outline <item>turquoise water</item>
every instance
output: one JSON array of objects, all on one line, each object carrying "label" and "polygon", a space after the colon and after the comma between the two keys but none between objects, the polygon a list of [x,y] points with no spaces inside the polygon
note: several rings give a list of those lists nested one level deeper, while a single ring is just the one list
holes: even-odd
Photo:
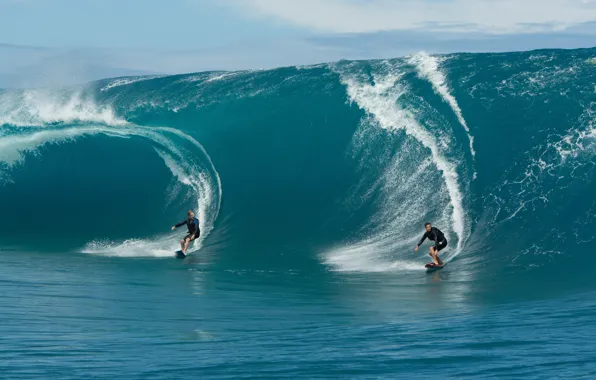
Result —
[{"label": "turquoise water", "polygon": [[[216,72],[160,77],[110,79],[74,88],[0,91],[0,232],[0,376],[8,379],[69,378],[183,379],[188,378],[590,378],[596,374],[594,335],[596,285],[592,272],[596,201],[594,175],[596,91],[595,49],[497,54],[416,55],[396,60],[347,62],[267,71]],[[431,274],[425,272],[427,244],[416,254],[412,251],[428,219],[445,233],[450,243],[443,255],[447,268]],[[168,230],[191,208],[197,210],[203,235],[185,261],[172,257],[183,231]]]}]

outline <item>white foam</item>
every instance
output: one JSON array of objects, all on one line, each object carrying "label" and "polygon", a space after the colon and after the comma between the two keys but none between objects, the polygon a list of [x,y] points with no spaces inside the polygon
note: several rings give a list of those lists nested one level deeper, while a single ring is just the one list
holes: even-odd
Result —
[{"label": "white foam", "polygon": [[[474,139],[466,122],[462,114],[462,112],[454,96],[450,92],[447,82],[446,77],[439,67],[440,62],[438,58],[434,56],[431,56],[424,52],[421,52],[409,58],[409,63],[416,66],[419,78],[428,80],[432,85],[434,89],[452,109],[457,116],[458,120],[465,130],[469,139],[470,151],[474,159],[476,154],[473,144]],[[474,172],[474,178],[476,178],[476,172]]]},{"label": "white foam", "polygon": [[383,78],[375,78],[376,85],[366,84],[362,85],[349,80],[343,82],[348,86],[348,96],[362,108],[375,117],[381,127],[390,130],[402,130],[417,140],[432,152],[433,162],[441,172],[447,186],[453,209],[453,229],[458,236],[458,251],[463,243],[465,232],[465,221],[462,202],[463,197],[459,188],[456,166],[447,160],[441,153],[436,140],[433,135],[421,127],[410,112],[399,107],[396,102],[399,95],[397,83],[398,77],[390,74]]},{"label": "white foam", "polygon": [[[398,266],[390,258],[401,252],[411,252],[421,235],[420,228],[412,228],[412,222],[428,211],[428,199],[443,198],[442,190],[434,186],[428,186],[428,181],[420,178],[424,174],[427,180],[432,173],[443,179],[445,192],[443,215],[448,215],[448,220],[436,219],[436,225],[449,225],[451,230],[457,235],[457,245],[447,261],[453,259],[462,249],[469,234],[463,207],[463,196],[460,189],[456,165],[448,160],[442,152],[442,145],[436,135],[425,130],[416,120],[411,111],[399,107],[398,100],[408,90],[398,82],[403,75],[399,67],[388,67],[383,74],[373,75],[374,83],[371,84],[368,77],[360,77],[350,69],[339,69],[340,79],[346,87],[349,99],[371,116],[377,126],[388,131],[403,131],[429,151],[432,164],[439,172],[430,173],[427,157],[421,156],[419,160],[415,157],[417,147],[405,145],[401,147],[404,156],[418,161],[418,166],[405,173],[400,160],[399,152],[393,162],[386,168],[382,183],[385,187],[383,204],[375,216],[374,224],[383,226],[361,241],[338,248],[324,254],[324,261],[338,270],[351,270],[374,271],[384,268],[388,270],[410,269],[410,264],[418,268],[421,265],[401,260],[409,265]],[[441,207],[439,203],[432,206]]]},{"label": "white foam", "polygon": [[6,124],[17,126],[41,126],[49,124],[85,122],[86,123],[101,123],[109,125],[127,125],[126,121],[116,116],[111,107],[99,105],[90,97],[86,97],[80,92],[69,93],[35,89],[36,90],[12,91],[4,93],[0,97],[0,125]]},{"label": "white foam", "polygon": [[577,180],[591,180],[594,170],[581,170],[587,167],[594,167],[596,151],[596,122],[595,116],[596,101],[589,105],[580,119],[580,125],[571,128],[563,135],[550,135],[545,145],[537,145],[525,153],[529,159],[525,164],[525,170],[514,180],[509,179],[494,187],[490,196],[486,198],[488,203],[485,208],[493,210],[493,219],[491,223],[496,224],[508,221],[522,216],[526,213],[535,211],[538,206],[547,206],[551,201],[551,194],[556,194],[556,189],[550,181],[555,180],[557,184],[561,179],[566,178]]},{"label": "white foam", "polygon": [[596,128],[589,126],[587,129],[579,131],[575,130],[562,137],[559,141],[551,145],[557,152],[563,163],[565,161],[570,157],[575,158],[588,151],[592,151],[596,146]]},{"label": "white foam", "polygon": [[239,72],[228,72],[215,74],[211,76],[205,81],[206,83],[218,81],[225,79],[230,78],[246,73],[245,71],[241,71]]},{"label": "white foam", "polygon": [[105,86],[100,89],[100,92],[104,92],[109,90],[113,88],[127,85],[143,81],[159,78],[165,77],[167,75],[154,75],[152,76],[136,77],[126,78],[122,78],[116,79],[110,82]]},{"label": "white foam", "polygon": [[[215,204],[217,194],[215,194],[209,179],[207,175],[203,172],[195,172],[182,161],[177,161],[165,152],[156,150],[166,165],[179,182],[192,188],[194,193],[197,197],[196,202],[197,202],[196,209],[199,210],[198,215],[200,228],[204,236],[197,240],[193,246],[193,250],[200,249],[205,236],[212,230],[214,218],[209,218],[213,210],[208,209],[210,206]],[[217,209],[220,207],[217,204]]]},{"label": "white foam", "polygon": [[205,73],[200,73],[196,75],[189,76],[182,79],[178,82],[187,82],[191,83],[196,82],[201,82],[201,84],[214,82],[232,78],[244,74],[251,72],[247,70],[242,71],[221,72]]},{"label": "white foam", "polygon": [[154,241],[150,240],[134,239],[130,239],[123,242],[95,241],[87,244],[82,250],[83,253],[96,255],[118,257],[170,257],[173,255],[171,246],[175,246],[175,239],[167,239],[165,242],[163,238]]},{"label": "white foam", "polygon": [[395,271],[420,271],[424,269],[419,262],[413,261],[406,261],[402,260],[394,261],[386,257],[378,257],[376,249],[371,249],[369,242],[365,242],[347,247],[342,247],[327,253],[326,264],[332,266],[339,272],[370,272],[368,273]]},{"label": "white foam", "polygon": [[[176,129],[170,128],[160,128],[160,130],[176,135],[186,140],[202,153],[202,158],[207,162],[207,170],[201,171],[202,179],[199,186],[200,196],[205,197],[201,203],[204,207],[204,215],[214,215],[215,217],[205,220],[201,227],[202,231],[210,232],[219,212],[220,207],[223,194],[221,179],[210,157],[207,152],[201,144],[193,138]],[[183,156],[179,156],[181,160],[177,162],[186,162]],[[199,214],[199,221],[203,217]],[[170,150],[174,150],[173,147],[170,146]]]},{"label": "white foam", "polygon": [[209,75],[206,73],[199,73],[197,74],[183,77],[176,82],[179,83],[189,83],[198,82],[198,81],[202,82],[209,78]]}]

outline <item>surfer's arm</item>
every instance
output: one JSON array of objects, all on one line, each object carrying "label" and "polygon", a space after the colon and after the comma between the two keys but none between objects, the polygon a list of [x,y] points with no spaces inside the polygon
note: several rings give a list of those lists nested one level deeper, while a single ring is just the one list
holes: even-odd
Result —
[{"label": "surfer's arm", "polygon": [[427,233],[425,233],[417,245],[418,248],[424,241],[427,237]]},{"label": "surfer's arm", "polygon": [[186,219],[185,221],[183,221],[175,225],[174,225],[173,229],[180,227],[186,224],[187,223]]}]

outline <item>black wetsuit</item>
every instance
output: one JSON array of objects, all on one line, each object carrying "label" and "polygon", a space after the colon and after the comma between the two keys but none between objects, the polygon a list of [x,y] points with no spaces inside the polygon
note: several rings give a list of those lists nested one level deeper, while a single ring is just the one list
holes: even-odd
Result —
[{"label": "black wetsuit", "polygon": [[176,228],[180,227],[184,225],[187,225],[188,229],[188,233],[187,237],[191,237],[189,238],[194,239],[199,238],[200,234],[199,222],[197,218],[192,218],[194,219],[187,219],[175,225]]},{"label": "black wetsuit", "polygon": [[442,232],[438,229],[434,227],[432,227],[430,231],[425,232],[425,233],[418,244],[419,247],[424,241],[427,237],[430,240],[435,242],[434,248],[438,251],[440,251],[446,247],[447,245],[447,240]]}]

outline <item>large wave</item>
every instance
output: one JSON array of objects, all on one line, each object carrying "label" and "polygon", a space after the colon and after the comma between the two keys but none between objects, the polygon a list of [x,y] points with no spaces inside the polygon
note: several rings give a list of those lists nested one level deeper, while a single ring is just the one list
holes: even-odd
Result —
[{"label": "large wave", "polygon": [[[445,260],[493,272],[566,268],[552,263],[574,263],[589,259],[579,254],[593,243],[596,221],[594,191],[596,76],[591,63],[596,51],[586,50],[493,54],[461,54],[434,56],[422,53],[401,59],[349,62],[263,71],[213,72],[171,76],[108,79],[76,88],[0,92],[0,151],[5,187],[17,167],[26,178],[29,157],[36,155],[43,161],[47,146],[73,147],[82,139],[106,136],[150,145],[177,184],[159,202],[174,213],[187,206],[189,195],[198,211],[204,236],[196,249],[213,245],[227,265],[296,265],[301,260],[316,260],[332,271],[420,271],[425,253],[414,254],[413,249],[427,220],[444,231],[449,241]],[[112,241],[107,231],[103,239],[90,239],[79,251],[114,255],[169,256],[178,243],[175,233]],[[184,188],[188,197],[177,197]]]}]

